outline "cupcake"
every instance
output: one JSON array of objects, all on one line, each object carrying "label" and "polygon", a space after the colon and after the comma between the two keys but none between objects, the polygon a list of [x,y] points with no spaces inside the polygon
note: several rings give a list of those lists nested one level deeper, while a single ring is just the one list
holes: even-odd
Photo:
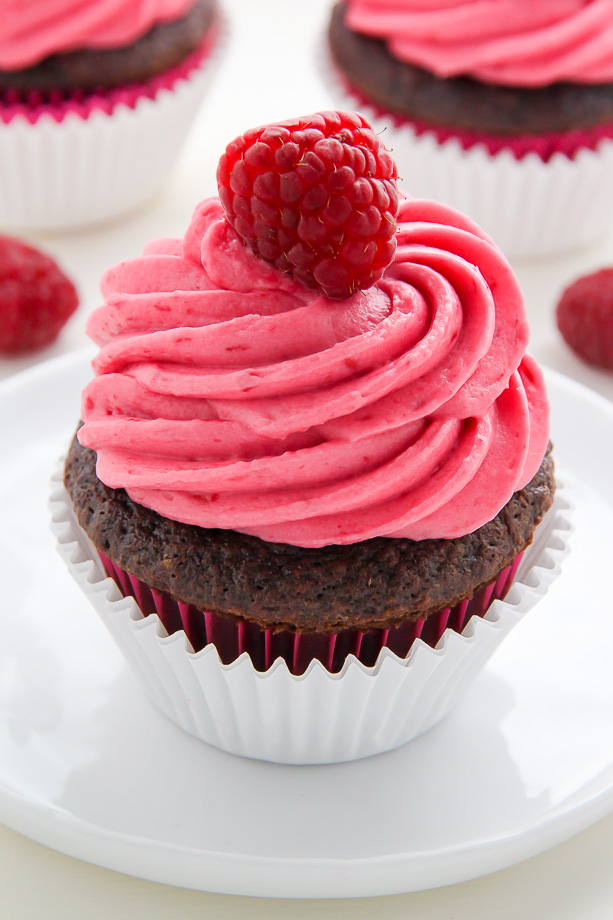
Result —
[{"label": "cupcake", "polygon": [[10,3],[0,22],[0,222],[5,225],[47,229],[66,229],[115,217],[143,203],[158,189],[176,160],[211,75],[211,54],[217,42],[220,28],[214,0],[94,0],[86,4],[73,0],[55,0],[51,3]]},{"label": "cupcake", "polygon": [[393,4],[378,0],[342,0],[333,7],[329,29],[333,92],[344,104],[363,109],[377,130],[386,128],[386,143],[393,149],[400,173],[416,194],[442,199],[479,221],[509,256],[539,254],[589,244],[610,226],[608,201],[613,191],[613,22],[609,3],[598,0],[571,0],[561,3],[527,4],[521,0],[502,3],[485,0],[448,0],[424,4],[416,0],[406,0]]},{"label": "cupcake", "polygon": [[566,527],[555,492],[543,376],[526,351],[528,332],[520,289],[501,251],[470,220],[443,204],[397,196],[394,162],[360,114],[326,113],[250,131],[229,145],[217,171],[220,196],[198,204],[184,238],[153,241],[141,257],[119,264],[102,278],[103,305],[90,316],[88,332],[101,348],[82,400],[82,424],[67,454],[61,490],[54,497],[55,525],[64,557],[164,711],[190,732],[232,752],[289,763],[346,760],[394,747],[429,727],[446,712],[507,631],[536,600],[553,574]]}]

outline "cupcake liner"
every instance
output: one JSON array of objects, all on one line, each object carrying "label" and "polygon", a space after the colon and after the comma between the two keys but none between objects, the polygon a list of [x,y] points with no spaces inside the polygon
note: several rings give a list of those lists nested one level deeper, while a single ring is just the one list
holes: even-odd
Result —
[{"label": "cupcake liner", "polygon": [[322,54],[321,69],[337,108],[361,111],[392,152],[397,164],[400,183],[411,196],[440,200],[467,214],[492,237],[508,257],[517,258],[543,255],[589,245],[607,232],[613,224],[613,215],[609,203],[613,195],[613,139],[603,137],[595,146],[578,149],[571,158],[562,152],[554,153],[545,161],[536,151],[517,157],[512,144],[493,153],[482,142],[466,146],[465,138],[453,135],[446,137],[385,112],[352,90],[336,71],[328,55]]},{"label": "cupcake liner", "polygon": [[483,616],[494,601],[505,597],[519,567],[523,554],[519,554],[512,563],[503,569],[495,580],[481,589],[471,598],[414,621],[409,621],[395,628],[372,629],[365,632],[355,629],[324,635],[275,630],[199,609],[192,605],[183,603],[162,592],[157,591],[123,570],[98,550],[104,571],[116,584],[122,595],[134,598],[143,616],[157,614],[168,636],[182,629],[194,653],[213,643],[223,664],[230,664],[246,651],[257,671],[267,671],[278,658],[282,658],[292,674],[298,676],[304,673],[313,660],[319,660],[331,674],[339,672],[349,654],[368,667],[374,665],[382,648],[388,648],[401,658],[406,658],[416,638],[434,648],[447,628],[461,632],[471,616]]},{"label": "cupcake liner", "polygon": [[533,543],[524,554],[505,600],[495,600],[483,616],[472,616],[460,633],[448,626],[434,647],[417,637],[405,659],[383,646],[371,667],[349,654],[339,672],[333,674],[316,658],[301,675],[292,674],[281,656],[264,672],[257,670],[245,650],[231,664],[223,664],[215,646],[210,643],[195,654],[182,628],[169,635],[156,611],[144,616],[131,596],[124,597],[113,580],[106,575],[99,554],[78,525],[60,473],[54,474],[51,500],[52,526],[60,553],[76,581],[95,608],[159,709],[186,731],[230,753],[278,763],[311,764],[353,760],[392,749],[418,736],[439,721],[453,706],[509,631],[545,592],[560,570],[560,563],[568,548],[569,501],[559,489],[554,505],[536,530]]},{"label": "cupcake liner", "polygon": [[114,218],[135,208],[152,196],[165,179],[177,159],[188,131],[211,79],[222,42],[217,27],[197,52],[179,66],[147,83],[83,97],[76,94],[70,98],[25,105],[11,99],[5,100],[0,116],[0,223],[8,227],[48,230],[65,230]]},{"label": "cupcake liner", "polygon": [[381,118],[391,119],[396,126],[408,125],[416,135],[433,134],[440,145],[451,139],[459,142],[463,149],[467,150],[474,146],[483,146],[491,156],[501,152],[510,152],[518,161],[530,153],[535,153],[543,162],[547,162],[558,152],[571,159],[578,152],[584,149],[596,150],[603,140],[613,140],[613,121],[586,128],[581,128],[560,132],[550,131],[539,134],[526,134],[506,136],[486,133],[474,130],[435,125],[397,113],[391,113],[382,106],[371,101],[362,92],[352,85],[340,70],[336,69],[335,75],[347,94],[361,108],[367,107]]}]

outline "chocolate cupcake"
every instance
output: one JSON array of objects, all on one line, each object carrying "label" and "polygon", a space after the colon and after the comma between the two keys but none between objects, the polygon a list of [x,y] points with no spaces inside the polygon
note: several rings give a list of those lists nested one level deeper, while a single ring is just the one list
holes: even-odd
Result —
[{"label": "chocolate cupcake", "polygon": [[372,0],[342,0],[333,7],[329,29],[329,46],[333,63],[332,81],[335,95],[353,107],[361,107],[378,127],[388,127],[387,142],[393,148],[401,173],[419,195],[443,199],[471,214],[510,255],[530,255],[587,244],[609,226],[606,204],[613,154],[613,30],[608,9],[597,0],[535,10],[523,4],[475,4],[464,0],[432,6],[427,10],[413,0],[404,0],[390,11]]},{"label": "chocolate cupcake", "polygon": [[[230,145],[218,172],[221,198],[200,203],[183,239],[153,242],[141,258],[122,263],[103,278],[104,304],[90,318],[88,332],[101,348],[82,401],[82,424],[69,451],[63,473],[67,497],[55,499],[61,546],[69,561],[80,544],[76,575],[131,658],[138,657],[159,705],[190,732],[234,752],[297,763],[349,759],[394,747],[435,723],[557,569],[553,560],[566,525],[552,508],[555,489],[543,375],[525,351],[528,332],[520,289],[502,253],[468,220],[447,206],[411,198],[398,203],[388,155],[360,116],[329,113],[248,132]],[[106,603],[103,574],[111,576],[125,600]],[[343,203],[361,199],[359,220]],[[218,715],[232,698],[231,714]]]},{"label": "chocolate cupcake", "polygon": [[59,229],[101,221],[128,211],[152,196],[173,166],[211,75],[210,58],[218,42],[220,27],[215,0],[160,0],[119,4],[96,0],[85,8],[72,0],[56,0],[51,11],[48,4],[6,13],[0,26],[0,219],[7,225]]},{"label": "chocolate cupcake", "polygon": [[[66,460],[64,481],[80,525],[99,551],[105,570],[126,596],[133,596],[145,614],[157,613],[169,635],[183,629],[194,653],[213,643],[223,663],[230,664],[246,649],[256,670],[265,671],[281,657],[293,674],[303,674],[314,659],[322,662],[331,673],[340,672],[349,654],[371,667],[384,647],[405,658],[417,637],[434,648],[447,627],[460,632],[473,615],[483,616],[494,600],[505,597],[534,531],[552,504],[555,487],[552,458],[548,453],[529,485],[515,493],[495,518],[470,534],[451,540],[420,540],[374,538],[349,545],[308,548],[269,542],[231,530],[199,528],[170,520],[131,500],[124,490],[107,488],[96,475],[96,453],[83,447],[75,436]],[[240,636],[249,633],[248,646]]]}]

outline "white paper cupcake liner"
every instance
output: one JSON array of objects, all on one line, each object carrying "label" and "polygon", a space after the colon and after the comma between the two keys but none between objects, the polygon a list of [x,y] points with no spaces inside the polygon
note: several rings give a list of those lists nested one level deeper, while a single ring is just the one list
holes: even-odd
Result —
[{"label": "white paper cupcake liner", "polygon": [[459,140],[453,138],[440,142],[433,132],[418,133],[408,122],[398,122],[392,114],[386,116],[359,97],[350,93],[337,74],[327,52],[320,51],[321,71],[338,109],[361,111],[392,153],[397,164],[400,185],[410,196],[439,200],[467,214],[490,235],[509,258],[522,258],[549,254],[587,246],[605,234],[613,225],[613,140],[603,139],[595,149],[582,149],[571,159],[560,152],[546,162],[533,152],[517,160],[508,149],[492,155],[480,143],[464,150]]},{"label": "white paper cupcake liner", "polygon": [[144,617],[132,597],[123,597],[114,582],[106,576],[95,548],[78,525],[59,472],[53,476],[51,497],[52,529],[58,541],[58,549],[73,576],[106,625],[132,668],[140,677],[152,699],[166,715],[190,734],[233,754],[286,764],[317,764],[353,760],[397,748],[436,724],[453,706],[510,630],[539,600],[560,572],[560,564],[569,547],[569,500],[559,488],[554,505],[536,531],[533,544],[526,550],[514,583],[504,601],[496,600],[483,618],[474,616],[460,634],[448,628],[434,649],[418,639],[405,660],[384,647],[373,667],[367,667],[351,655],[340,672],[332,674],[318,661],[313,661],[303,675],[292,675],[281,658],[265,672],[256,671],[246,652],[229,665],[222,664],[212,644],[194,654],[182,630],[169,637],[155,613]]},{"label": "white paper cupcake liner", "polygon": [[98,108],[85,117],[71,111],[59,122],[45,112],[32,124],[23,116],[16,116],[8,123],[0,122],[0,224],[6,227],[61,231],[110,220],[134,209],[152,197],[168,176],[179,155],[187,134],[214,73],[224,41],[223,35],[217,38],[214,47],[186,77],[177,79],[172,88],[160,88],[153,99],[142,95],[134,106],[119,103],[108,113]]}]

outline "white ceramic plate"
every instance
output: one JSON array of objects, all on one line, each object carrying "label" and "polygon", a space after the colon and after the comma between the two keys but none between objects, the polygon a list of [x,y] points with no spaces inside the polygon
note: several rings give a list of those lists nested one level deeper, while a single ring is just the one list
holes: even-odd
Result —
[{"label": "white ceramic plate", "polygon": [[446,885],[497,870],[552,846],[589,825],[613,808],[613,682],[610,660],[613,638],[613,606],[608,587],[613,545],[613,484],[610,461],[613,438],[613,406],[580,385],[549,373],[556,455],[577,506],[572,551],[550,593],[510,635],[456,710],[433,730],[399,750],[351,764],[320,767],[284,767],[232,757],[195,740],[166,720],[146,697],[54,550],[46,507],[49,474],[68,441],[79,414],[79,393],[90,373],[86,355],[77,353],[36,367],[0,386],[0,574],[2,582],[0,664],[0,820],[26,835],[66,853],[132,875],[196,889],[260,896],[320,897],[380,895]]}]

